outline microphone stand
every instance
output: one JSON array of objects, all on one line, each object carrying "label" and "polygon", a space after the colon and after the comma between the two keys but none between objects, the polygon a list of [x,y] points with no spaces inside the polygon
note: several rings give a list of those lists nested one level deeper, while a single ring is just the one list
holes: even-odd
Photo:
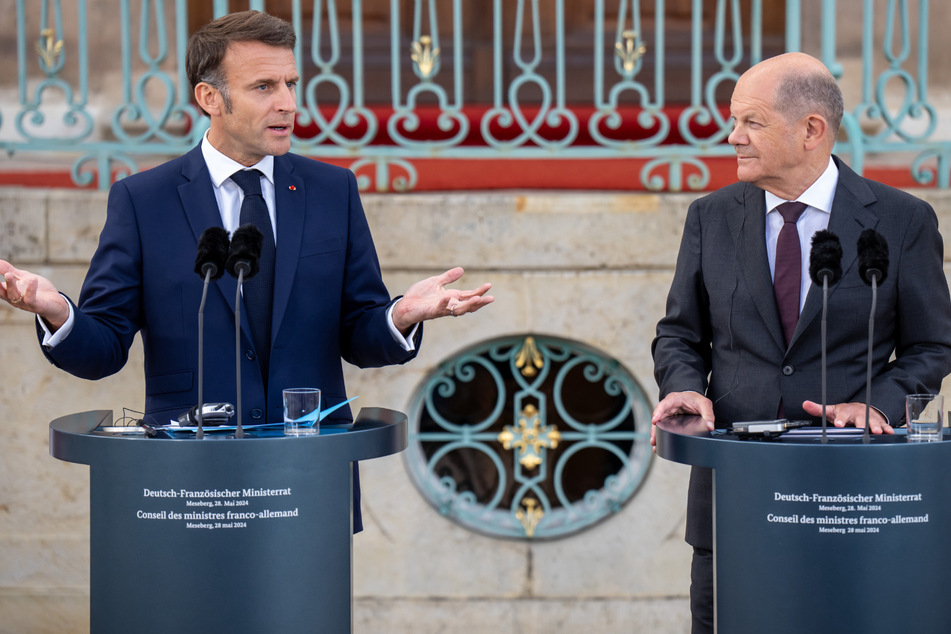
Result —
[{"label": "microphone stand", "polygon": [[827,413],[826,409],[827,403],[827,322],[828,296],[828,285],[829,275],[823,275],[823,300],[821,324],[821,388],[822,410],[822,427],[821,444],[827,444]]},{"label": "microphone stand", "polygon": [[203,428],[203,334],[204,311],[208,289],[213,270],[213,266],[205,265],[205,271],[203,291],[198,313],[198,405],[197,414],[198,428],[196,434],[196,439],[203,439],[204,435]]},{"label": "microphone stand", "polygon": [[242,301],[243,282],[246,277],[251,277],[257,273],[257,261],[260,255],[262,236],[260,231],[252,225],[244,225],[235,230],[232,236],[226,268],[237,280],[234,315],[235,315],[235,344],[237,420],[235,432],[235,438],[244,438],[244,433],[242,423],[243,414],[241,376],[242,378],[240,349],[241,347],[241,325],[240,308]]},{"label": "microphone stand", "polygon": [[868,348],[867,361],[867,381],[865,419],[865,428],[863,436],[863,443],[868,444],[870,441],[870,411],[871,389],[872,363],[874,322],[877,300],[877,287],[878,271],[870,270],[868,274],[871,279],[872,296],[869,323]]},{"label": "microphone stand", "polygon": [[242,400],[241,377],[240,348],[241,328],[240,309],[243,280],[246,266],[240,265],[236,267],[238,271],[237,286],[235,305],[236,355],[236,383],[237,393],[236,397],[237,413],[237,422],[235,434],[235,438],[244,438],[242,423]]},{"label": "microphone stand", "polygon": [[822,427],[821,440],[822,444],[827,444],[828,440],[827,431],[828,426],[827,365],[827,323],[829,286],[838,282],[841,276],[841,266],[842,252],[840,240],[830,230],[824,229],[816,232],[812,240],[812,251],[810,255],[810,275],[814,284],[822,287],[821,340],[821,389]]}]

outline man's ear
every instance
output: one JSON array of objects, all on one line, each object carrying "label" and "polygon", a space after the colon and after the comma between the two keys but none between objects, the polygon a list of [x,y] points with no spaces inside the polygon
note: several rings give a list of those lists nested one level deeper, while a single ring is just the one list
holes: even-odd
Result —
[{"label": "man's ear", "polygon": [[196,101],[198,105],[204,112],[210,116],[218,116],[222,114],[224,109],[223,104],[223,100],[220,91],[206,82],[200,82],[195,86],[194,95]]},{"label": "man's ear", "polygon": [[822,117],[816,114],[811,114],[806,117],[804,121],[805,128],[804,145],[805,149],[809,150],[813,150],[827,140],[829,133],[829,127],[827,121]]}]

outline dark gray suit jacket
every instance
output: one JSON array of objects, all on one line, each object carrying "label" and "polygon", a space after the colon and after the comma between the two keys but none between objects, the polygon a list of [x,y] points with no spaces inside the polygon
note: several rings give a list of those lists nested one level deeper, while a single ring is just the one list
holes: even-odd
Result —
[{"label": "dark gray suit jacket", "polygon": [[[705,394],[713,401],[718,427],[736,421],[775,418],[781,399],[787,419],[808,418],[801,406],[803,400],[821,401],[821,287],[811,286],[790,346],[786,347],[773,293],[765,241],[765,196],[761,188],[738,182],[693,202],[688,212],[674,278],[668,297],[666,316],[659,322],[652,349],[661,399],[671,392],[690,390]],[[927,203],[899,190],[860,177],[837,158],[833,157],[840,172],[828,228],[841,240],[843,278],[830,288],[827,324],[828,404],[866,401],[866,362],[871,289],[859,277],[856,242],[861,232],[870,227],[885,237],[890,253],[887,274],[878,289],[872,365],[872,404],[896,424],[903,418],[905,394],[938,391],[943,377],[951,371],[951,299],[943,269],[943,245],[934,211]],[[688,496],[687,542],[698,547],[712,549],[710,471],[694,468]]]}]

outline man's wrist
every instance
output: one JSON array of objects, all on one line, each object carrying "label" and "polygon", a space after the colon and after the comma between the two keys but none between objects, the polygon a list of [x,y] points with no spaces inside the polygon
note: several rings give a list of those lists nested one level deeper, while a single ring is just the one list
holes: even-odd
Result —
[{"label": "man's wrist", "polygon": [[64,325],[70,316],[70,307],[68,301],[60,294],[59,309],[48,314],[38,315],[43,321],[51,333],[54,333]]},{"label": "man's wrist", "polygon": [[400,305],[402,297],[394,302],[391,313],[392,322],[395,328],[405,337],[412,329],[416,325],[415,322],[411,322],[405,318],[405,314]]}]

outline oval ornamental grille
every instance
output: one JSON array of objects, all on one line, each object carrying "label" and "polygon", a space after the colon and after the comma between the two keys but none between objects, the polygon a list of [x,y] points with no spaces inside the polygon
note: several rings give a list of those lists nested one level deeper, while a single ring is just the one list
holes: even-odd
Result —
[{"label": "oval ornamental grille", "polygon": [[650,406],[635,378],[617,360],[579,342],[541,335],[517,335],[480,343],[445,361],[429,373],[414,395],[410,407],[410,437],[406,458],[413,482],[437,511],[474,531],[498,537],[537,539],[562,537],[582,530],[617,512],[630,499],[642,481],[652,455],[649,444]]}]

